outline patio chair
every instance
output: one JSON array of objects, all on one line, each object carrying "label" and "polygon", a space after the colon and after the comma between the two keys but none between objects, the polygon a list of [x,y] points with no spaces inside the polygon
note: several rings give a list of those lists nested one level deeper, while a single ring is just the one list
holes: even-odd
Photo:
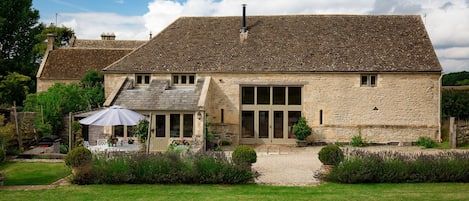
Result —
[{"label": "patio chair", "polygon": [[103,151],[108,147],[108,143],[107,139],[97,139],[98,152],[99,151]]}]

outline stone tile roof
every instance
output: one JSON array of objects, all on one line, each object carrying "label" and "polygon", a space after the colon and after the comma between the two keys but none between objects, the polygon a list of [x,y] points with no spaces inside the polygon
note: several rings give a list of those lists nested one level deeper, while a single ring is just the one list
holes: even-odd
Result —
[{"label": "stone tile roof", "polygon": [[181,110],[181,111],[194,110],[198,110],[198,103],[201,93],[205,78],[199,78],[195,87],[173,88],[169,88],[169,80],[152,79],[149,87],[141,88],[131,88],[133,80],[128,79],[114,101],[113,101],[111,105],[119,105],[136,110],[170,110],[174,111]]},{"label": "stone tile roof", "polygon": [[73,41],[73,44],[70,44],[70,47],[89,48],[136,48],[148,41],[128,40],[91,40],[77,39]]},{"label": "stone tile roof", "polygon": [[147,73],[156,72],[273,72],[441,72],[442,69],[420,16],[364,15],[290,15],[286,16],[247,16],[248,36],[244,42],[240,42],[241,17],[181,17],[148,42],[121,60],[106,68],[104,72],[142,72]]},{"label": "stone tile roof", "polygon": [[90,68],[96,71],[101,71],[105,67],[116,61],[132,51],[134,49],[90,49],[68,48],[60,48],[49,52],[48,56],[43,68],[41,75],[41,79],[81,79]]}]

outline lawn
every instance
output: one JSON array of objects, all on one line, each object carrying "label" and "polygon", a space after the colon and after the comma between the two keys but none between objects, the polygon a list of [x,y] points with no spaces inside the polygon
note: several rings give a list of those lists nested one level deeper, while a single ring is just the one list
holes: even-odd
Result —
[{"label": "lawn", "polygon": [[0,171],[4,173],[6,176],[4,183],[5,186],[16,185],[42,185],[49,184],[58,180],[72,173],[69,168],[65,166],[64,162],[6,162],[0,166]]},{"label": "lawn", "polygon": [[329,183],[314,187],[293,187],[271,186],[249,185],[90,185],[80,186],[74,185],[58,187],[54,189],[33,191],[35,190],[24,191],[0,190],[0,198],[3,200],[58,200],[62,201],[71,200],[169,200],[277,200],[439,200],[469,200],[469,184],[457,183],[432,183],[410,184],[358,184],[350,185]]}]

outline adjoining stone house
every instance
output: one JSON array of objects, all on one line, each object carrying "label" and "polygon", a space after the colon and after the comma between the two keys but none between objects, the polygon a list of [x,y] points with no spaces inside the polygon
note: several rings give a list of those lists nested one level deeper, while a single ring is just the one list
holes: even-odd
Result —
[{"label": "adjoining stone house", "polygon": [[91,40],[77,39],[73,34],[68,47],[57,48],[53,46],[56,35],[50,34],[48,36],[48,46],[44,57],[36,76],[37,78],[37,92],[45,91],[55,83],[64,83],[79,82],[84,76],[88,70],[94,70],[99,72],[104,68],[132,51],[147,41],[127,40],[115,40],[115,34],[101,34],[101,40]]},{"label": "adjoining stone house", "polygon": [[292,133],[292,125],[303,115],[315,132],[307,139],[312,142],[349,142],[352,137],[361,134],[367,141],[377,143],[404,142],[416,141],[419,135],[439,139],[439,113],[441,67],[420,16],[332,15],[288,15],[284,16],[249,16],[246,21],[239,17],[181,17],[144,45],[104,69],[106,105],[121,105],[144,114],[151,115],[151,125],[150,150],[155,151],[165,150],[171,141],[182,137],[196,141],[204,140],[204,123],[211,122],[210,129],[215,130],[223,136],[230,136],[234,144],[295,144],[295,137]]}]

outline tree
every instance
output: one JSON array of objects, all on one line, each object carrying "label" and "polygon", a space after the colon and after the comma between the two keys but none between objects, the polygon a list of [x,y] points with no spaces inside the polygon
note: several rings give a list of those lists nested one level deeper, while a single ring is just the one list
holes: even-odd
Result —
[{"label": "tree", "polygon": [[1,103],[5,106],[11,106],[15,100],[18,105],[22,105],[23,101],[28,93],[29,89],[28,84],[32,80],[27,76],[19,74],[19,73],[14,72],[12,73],[8,73],[8,75],[4,76],[0,76],[0,103]]},{"label": "tree", "polygon": [[104,78],[102,74],[95,71],[88,71],[79,84],[75,83],[67,84],[57,83],[50,87],[47,91],[28,95],[25,101],[24,108],[25,111],[33,111],[39,113],[36,115],[35,126],[40,134],[40,135],[57,134],[62,130],[63,126],[62,117],[70,112],[75,112],[96,107],[100,107],[104,101],[104,93],[103,84]]},{"label": "tree", "polygon": [[0,75],[5,75],[9,72],[17,72],[30,77],[34,77],[38,66],[39,66],[37,56],[32,50],[35,44],[38,43],[35,36],[40,33],[42,27],[37,25],[37,22],[39,18],[39,12],[36,10],[31,8],[32,0],[2,0],[0,3]]},{"label": "tree", "polygon": [[463,71],[461,72],[456,72],[443,75],[442,80],[442,85],[445,86],[454,86],[469,85],[469,72]]},{"label": "tree", "polygon": [[455,117],[459,119],[462,119],[469,120],[469,91],[446,90],[445,90],[443,90],[442,93],[442,118]]},{"label": "tree", "polygon": [[53,24],[46,26],[47,25],[40,23],[42,24],[38,25],[42,27],[42,32],[39,34],[35,36],[36,40],[40,42],[35,45],[33,49],[38,55],[41,59],[43,57],[47,48],[47,44],[46,40],[47,38],[47,34],[51,33],[56,35],[56,38],[54,46],[58,47],[67,46],[68,46],[73,33],[73,29],[64,26],[60,27],[58,27]]},{"label": "tree", "polygon": [[105,100],[104,91],[104,77],[103,73],[98,72],[93,70],[89,70],[85,75],[83,79],[81,80],[80,85],[85,91],[84,92],[84,98],[87,102],[88,108],[86,109],[90,109],[102,106]]}]

